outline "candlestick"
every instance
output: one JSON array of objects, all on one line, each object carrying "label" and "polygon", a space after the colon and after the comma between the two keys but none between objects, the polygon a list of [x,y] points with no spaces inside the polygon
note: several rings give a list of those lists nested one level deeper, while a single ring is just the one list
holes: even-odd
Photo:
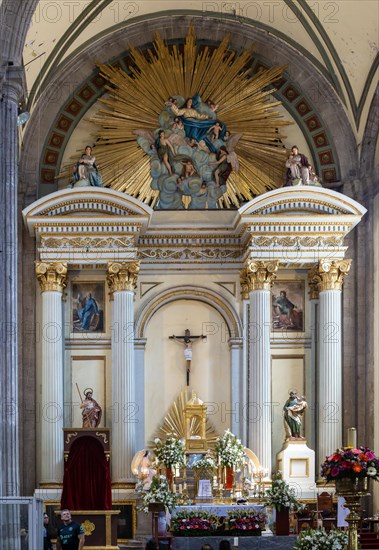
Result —
[{"label": "candlestick", "polygon": [[238,548],[238,537],[234,537],[234,545],[233,543],[234,548]]},{"label": "candlestick", "polygon": [[179,490],[179,494],[182,494],[183,491],[181,490],[183,489],[182,484],[179,484],[178,488]]},{"label": "candlestick", "polygon": [[357,444],[357,432],[356,428],[352,427],[350,428],[348,428],[347,445],[350,447],[356,448]]}]

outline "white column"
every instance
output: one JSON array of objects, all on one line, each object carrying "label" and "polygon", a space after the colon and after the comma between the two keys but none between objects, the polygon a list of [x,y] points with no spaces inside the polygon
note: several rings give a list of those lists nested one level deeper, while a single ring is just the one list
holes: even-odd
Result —
[{"label": "white column", "polygon": [[137,404],[135,394],[134,336],[134,311],[133,306],[134,294],[139,268],[139,262],[129,263],[108,263],[107,279],[113,299],[112,312],[112,402],[113,408],[112,431],[112,486],[117,487],[122,487],[132,482],[133,478],[131,472],[131,462],[136,450]]},{"label": "white column", "polygon": [[342,333],[341,300],[343,278],[350,268],[351,260],[334,261],[326,260],[320,260],[318,270],[321,280],[319,284],[319,365],[318,388],[318,452],[319,464],[331,453],[342,445]]},{"label": "white column", "polygon": [[40,487],[53,487],[62,483],[63,479],[64,450],[63,439],[64,400],[63,383],[64,361],[64,348],[63,313],[62,294],[66,285],[67,265],[59,263],[36,263],[36,272],[42,292],[42,331],[41,374],[42,387],[41,402],[41,472]]},{"label": "white column", "polygon": [[248,280],[250,297],[250,323],[249,332],[250,346],[249,369],[249,417],[248,432],[249,446],[258,457],[262,467],[267,469],[270,478],[272,470],[271,443],[271,368],[270,345],[271,317],[271,297],[270,288],[278,267],[278,262],[251,261],[247,262],[246,272]]},{"label": "white column", "polygon": [[230,338],[229,341],[231,368],[231,405],[230,409],[231,423],[231,431],[240,438],[245,443],[243,436],[243,427],[244,423],[243,414],[243,401],[242,382],[243,384],[242,375],[242,356],[243,338]]},{"label": "white column", "polygon": [[146,446],[145,433],[145,358],[146,338],[135,338],[135,398],[137,407],[136,446],[137,451],[142,449]]}]

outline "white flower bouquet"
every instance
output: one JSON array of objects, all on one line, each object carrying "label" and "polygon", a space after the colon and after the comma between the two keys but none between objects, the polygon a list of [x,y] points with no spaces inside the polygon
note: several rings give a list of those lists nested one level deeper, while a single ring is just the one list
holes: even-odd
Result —
[{"label": "white flower bouquet", "polygon": [[235,466],[237,469],[243,463],[245,456],[244,447],[240,439],[228,430],[226,430],[224,434],[217,439],[215,449],[218,464],[227,467],[231,467]]},{"label": "white flower bouquet", "polygon": [[332,529],[331,531],[327,532],[323,529],[311,530],[313,529],[307,530],[301,532],[295,545],[295,550],[343,550],[348,543],[348,531],[341,531]]},{"label": "white flower bouquet", "polygon": [[142,504],[138,507],[139,511],[144,511],[142,512],[148,513],[150,503],[163,503],[170,512],[176,506],[177,502],[177,498],[175,494],[170,491],[168,482],[165,476],[154,476],[150,488],[146,491],[142,491]]},{"label": "white flower bouquet", "polygon": [[215,470],[216,468],[216,463],[214,459],[210,455],[206,455],[193,464],[192,467],[193,470]]},{"label": "white flower bouquet", "polygon": [[167,468],[174,466],[179,467],[185,465],[185,456],[183,447],[182,443],[173,437],[169,436],[164,443],[158,438],[155,439],[155,443],[154,452],[156,459],[159,465],[163,465]]},{"label": "white flower bouquet", "polygon": [[296,497],[296,493],[295,489],[290,487],[288,483],[282,479],[282,475],[281,472],[277,472],[277,473],[273,478],[272,485],[271,489],[267,490],[265,496],[265,505],[274,507],[279,511],[286,508],[291,509],[297,510],[302,507],[300,503]]}]

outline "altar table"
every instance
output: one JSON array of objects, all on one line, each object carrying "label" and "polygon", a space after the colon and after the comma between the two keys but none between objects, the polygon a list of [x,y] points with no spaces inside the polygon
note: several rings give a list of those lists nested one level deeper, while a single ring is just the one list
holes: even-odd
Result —
[{"label": "altar table", "polygon": [[[297,539],[295,536],[278,537],[274,536],[268,537],[260,537],[253,536],[251,537],[238,537],[238,550],[253,550],[257,549],[262,550],[293,550]],[[234,537],[226,536],[208,536],[206,537],[178,537],[172,539],[172,550],[200,550],[203,544],[210,544],[213,549],[217,549],[222,540],[229,540],[232,549],[234,542]]]}]

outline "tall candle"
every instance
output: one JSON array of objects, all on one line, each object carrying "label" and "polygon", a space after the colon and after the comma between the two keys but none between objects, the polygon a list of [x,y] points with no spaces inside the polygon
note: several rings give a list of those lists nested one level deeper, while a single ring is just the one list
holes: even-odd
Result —
[{"label": "tall candle", "polygon": [[179,488],[178,486],[179,490],[179,494],[182,494],[182,484],[179,484]]},{"label": "tall candle", "polygon": [[234,548],[238,548],[238,537],[234,537]]},{"label": "tall candle", "polygon": [[348,434],[347,441],[347,445],[350,447],[356,448],[357,444],[357,433],[356,428],[352,427],[353,428],[348,428]]}]

